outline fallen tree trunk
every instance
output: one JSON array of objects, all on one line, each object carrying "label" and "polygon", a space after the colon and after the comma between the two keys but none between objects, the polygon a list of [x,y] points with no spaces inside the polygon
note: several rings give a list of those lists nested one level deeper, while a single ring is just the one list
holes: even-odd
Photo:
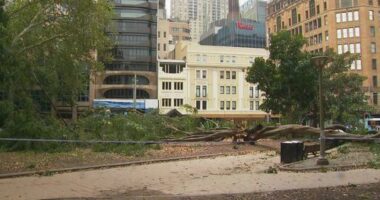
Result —
[{"label": "fallen tree trunk", "polygon": [[[303,137],[307,135],[312,136],[319,137],[320,133],[320,129],[312,127],[293,124],[289,125],[277,126],[269,126],[265,127],[261,125],[259,125],[251,129],[240,130],[238,129],[219,129],[203,131],[200,131],[179,139],[169,139],[165,141],[172,142],[189,142],[212,141],[221,141],[227,138],[233,138],[233,142],[240,138],[247,142],[254,142],[260,139],[269,138],[275,136],[285,137],[290,135],[296,137]],[[342,125],[333,125],[325,129],[325,134],[330,138],[336,137],[337,138],[347,137],[348,138],[368,138],[366,139],[375,138],[380,138],[380,134],[363,136],[346,133],[346,128]]]}]

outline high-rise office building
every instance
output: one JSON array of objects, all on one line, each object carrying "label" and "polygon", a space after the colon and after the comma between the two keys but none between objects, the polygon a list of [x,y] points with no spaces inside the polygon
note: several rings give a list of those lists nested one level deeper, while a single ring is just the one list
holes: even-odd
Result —
[{"label": "high-rise office building", "polygon": [[267,29],[269,34],[274,34],[282,30],[287,30],[294,34],[302,34],[307,40],[306,50],[313,52],[320,52],[324,51],[328,48],[332,48],[339,54],[349,52],[360,55],[351,65],[351,72],[356,73],[367,77],[363,85],[363,89],[370,98],[369,103],[376,106],[378,112],[380,111],[378,95],[380,94],[380,89],[378,79],[380,75],[379,64],[380,56],[379,52],[380,37],[377,36],[380,34],[380,1],[366,0],[291,0],[271,0],[268,5]]},{"label": "high-rise office building", "polygon": [[[157,53],[156,49],[157,45],[157,15],[158,1],[144,0],[137,1],[131,0],[114,0],[114,8],[116,15],[112,20],[112,24],[106,32],[114,40],[116,44],[113,50],[113,61],[105,61],[105,69],[103,73],[98,73],[95,79],[95,99],[116,99],[120,100],[145,99],[157,99]],[[160,6],[164,6],[164,1],[160,2]],[[108,102],[110,106],[113,103]]]},{"label": "high-rise office building", "polygon": [[266,11],[267,1],[263,0],[247,0],[240,8],[241,16],[242,18],[254,20],[260,22],[265,23],[266,17]]},{"label": "high-rise office building", "polygon": [[176,19],[183,21],[189,21],[190,26],[191,30],[191,35],[192,41],[198,42],[202,34],[209,28],[209,24],[213,22],[218,20],[227,18],[228,10],[228,0],[171,0],[171,18]]}]

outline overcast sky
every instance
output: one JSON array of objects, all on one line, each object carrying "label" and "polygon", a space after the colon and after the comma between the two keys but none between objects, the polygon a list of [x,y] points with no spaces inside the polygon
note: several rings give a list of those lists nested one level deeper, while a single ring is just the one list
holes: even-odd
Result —
[{"label": "overcast sky", "polygon": [[[170,17],[170,0],[166,0],[166,8],[168,17]],[[244,4],[247,0],[240,0],[240,5]]]}]

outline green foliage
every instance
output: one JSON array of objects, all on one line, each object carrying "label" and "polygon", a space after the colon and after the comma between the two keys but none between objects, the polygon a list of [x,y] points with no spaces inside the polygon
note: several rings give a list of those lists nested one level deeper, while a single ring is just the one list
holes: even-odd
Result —
[{"label": "green foliage", "polygon": [[[281,120],[290,123],[302,123],[308,120],[316,123],[319,115],[318,92],[318,77],[319,71],[310,61],[312,54],[301,50],[306,42],[301,36],[294,36],[287,32],[281,32],[276,35],[271,37],[270,58],[266,60],[262,58],[256,58],[255,62],[248,72],[247,81],[253,83],[259,83],[259,89],[265,92],[266,98],[264,102],[261,106],[261,109],[281,114],[285,119]],[[366,97],[361,88],[365,78],[361,75],[349,72],[350,64],[357,57],[349,54],[337,55],[331,50],[329,50],[324,53],[334,60],[329,66],[323,70],[323,89],[324,87],[325,116],[337,123],[357,125],[362,113],[370,109],[366,103]]]},{"label": "green foliage", "polygon": [[[59,1],[53,0],[36,1],[22,0],[8,1],[6,10],[0,9],[0,49],[1,53],[0,72],[0,107],[6,105],[7,109],[0,109],[0,126],[6,129],[4,121],[16,120],[12,113],[24,113],[30,117],[35,117],[31,121],[45,120],[45,116],[39,116],[43,113],[49,112],[51,108],[55,108],[53,103],[58,101],[64,104],[73,105],[79,94],[86,90],[91,71],[101,68],[102,64],[94,58],[95,49],[100,56],[109,48],[111,43],[104,31],[113,15],[112,6],[108,0],[80,0],[63,0]],[[30,112],[34,112],[33,116]],[[47,123],[43,121],[39,123]]]},{"label": "green foliage", "polygon": [[373,143],[370,147],[371,152],[373,153],[375,158],[369,163],[371,167],[376,169],[380,169],[380,144],[376,143],[374,145]]}]

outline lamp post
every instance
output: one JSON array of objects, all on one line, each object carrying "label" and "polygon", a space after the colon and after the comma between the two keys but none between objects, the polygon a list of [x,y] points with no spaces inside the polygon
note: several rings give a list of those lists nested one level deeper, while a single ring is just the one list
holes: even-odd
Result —
[{"label": "lamp post", "polygon": [[324,124],[324,115],[323,96],[322,79],[323,73],[323,69],[326,64],[332,60],[329,57],[325,56],[316,56],[311,58],[311,61],[313,65],[319,69],[319,92],[320,118],[320,156],[317,161],[317,165],[328,165],[329,163],[327,159],[326,160],[325,149],[325,145],[326,139],[325,141]]}]

